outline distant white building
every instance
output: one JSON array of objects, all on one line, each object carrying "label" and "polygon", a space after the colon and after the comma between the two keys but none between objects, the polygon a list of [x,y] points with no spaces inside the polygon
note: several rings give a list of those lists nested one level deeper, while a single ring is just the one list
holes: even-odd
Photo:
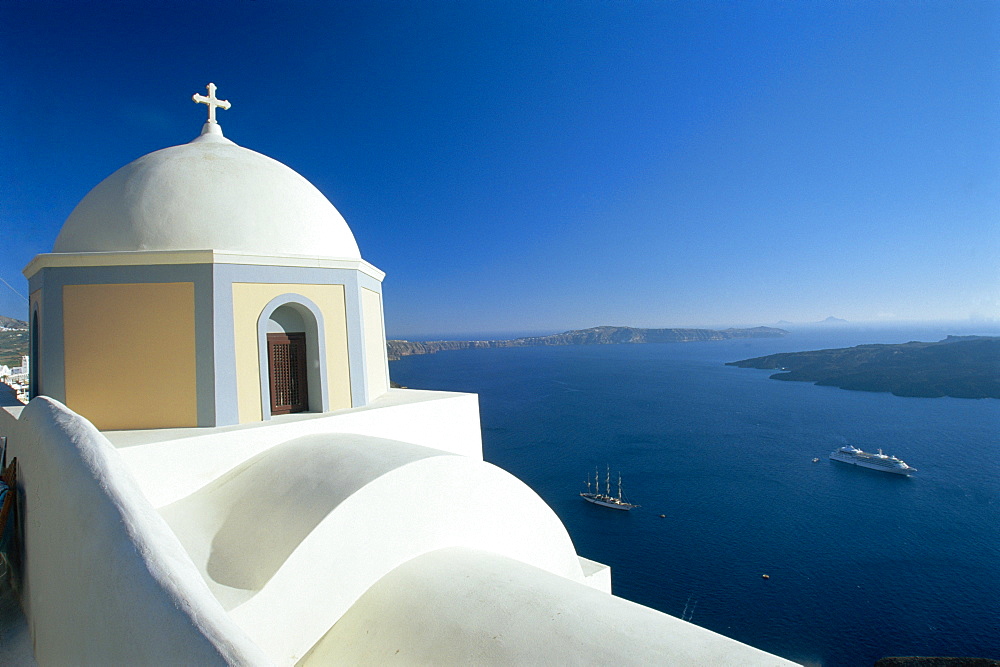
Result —
[{"label": "distant white building", "polygon": [[28,403],[30,384],[30,357],[26,355],[22,357],[21,366],[10,368],[5,365],[0,366],[0,381],[10,386],[15,392],[17,399],[23,403]]},{"label": "distant white building", "polygon": [[37,256],[25,270],[31,293],[32,399],[25,408],[0,408],[0,431],[20,465],[24,562],[19,598],[27,621],[20,646],[43,664],[429,664],[789,664],[785,660],[611,594],[611,568],[579,556],[562,522],[538,495],[512,475],[483,461],[478,399],[470,394],[389,389],[382,306],[382,271],[363,260],[350,228],[326,197],[294,170],[226,139],[214,117],[216,107],[228,108],[209,85],[209,119],[195,140],[140,157],[95,186],[67,219],[51,253]]},{"label": "distant white building", "polygon": [[[9,375],[16,380],[28,380],[30,373],[30,357],[27,355],[23,355],[21,361],[21,366],[8,369],[9,371]],[[2,369],[0,369],[0,373],[2,373]]]}]

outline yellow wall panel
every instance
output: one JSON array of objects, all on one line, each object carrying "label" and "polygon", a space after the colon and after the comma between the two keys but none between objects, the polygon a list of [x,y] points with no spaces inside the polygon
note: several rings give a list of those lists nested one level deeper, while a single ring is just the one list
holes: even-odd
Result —
[{"label": "yellow wall panel", "polygon": [[68,285],[63,288],[63,318],[66,404],[103,430],[197,426],[197,412],[194,289],[193,283],[121,284]]},{"label": "yellow wall panel", "polygon": [[350,377],[347,340],[347,325],[344,285],[280,284],[256,283],[233,283],[233,307],[239,422],[244,423],[262,420],[260,375],[258,349],[257,321],[265,306],[274,298],[287,293],[299,294],[311,300],[321,311],[325,322],[327,378],[330,411],[351,407]]},{"label": "yellow wall panel", "polygon": [[365,345],[365,352],[368,392],[368,400],[374,399],[388,391],[388,376],[386,343],[385,339],[381,295],[374,291],[362,287],[361,297]]}]

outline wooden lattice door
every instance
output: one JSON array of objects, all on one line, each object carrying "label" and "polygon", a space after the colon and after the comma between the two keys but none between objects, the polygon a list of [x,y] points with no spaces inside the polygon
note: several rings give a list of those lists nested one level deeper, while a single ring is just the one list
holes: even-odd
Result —
[{"label": "wooden lattice door", "polygon": [[267,337],[271,411],[272,415],[306,411],[308,406],[306,353],[305,333],[268,333]]}]

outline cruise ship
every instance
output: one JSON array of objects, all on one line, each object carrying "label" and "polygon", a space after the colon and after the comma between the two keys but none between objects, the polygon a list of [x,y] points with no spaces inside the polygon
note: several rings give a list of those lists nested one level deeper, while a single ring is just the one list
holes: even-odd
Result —
[{"label": "cruise ship", "polygon": [[830,459],[833,460],[869,468],[902,475],[909,475],[917,471],[916,469],[908,465],[903,461],[894,456],[890,456],[883,454],[880,448],[877,454],[865,452],[851,445],[847,445],[838,449],[830,454]]}]

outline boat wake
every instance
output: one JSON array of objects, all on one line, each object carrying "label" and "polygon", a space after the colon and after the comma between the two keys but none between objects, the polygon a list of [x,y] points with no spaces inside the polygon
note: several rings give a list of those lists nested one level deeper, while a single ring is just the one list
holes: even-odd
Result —
[{"label": "boat wake", "polygon": [[698,603],[698,599],[694,599],[693,605],[691,604],[692,600],[692,595],[689,595],[680,619],[691,623],[693,615]]}]

